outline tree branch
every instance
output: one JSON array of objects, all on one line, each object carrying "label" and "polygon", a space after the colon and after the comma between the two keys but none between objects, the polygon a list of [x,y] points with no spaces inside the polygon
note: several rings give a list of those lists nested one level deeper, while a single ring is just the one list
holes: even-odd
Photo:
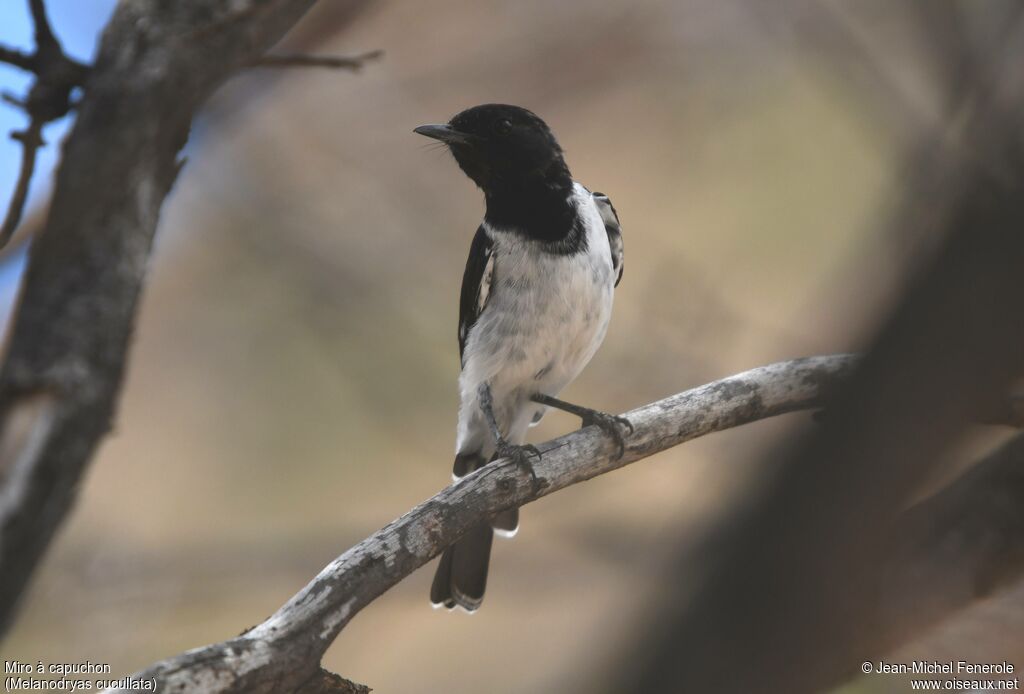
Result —
[{"label": "tree branch", "polygon": [[[155,679],[163,691],[197,691],[209,694],[277,692],[321,675],[320,658],[339,633],[358,612],[446,548],[472,526],[509,507],[521,505],[699,437],[788,412],[822,407],[836,388],[849,380],[859,359],[852,355],[834,355],[793,360],[764,366],[674,395],[626,413],[635,429],[621,458],[615,459],[616,445],[595,427],[589,427],[540,445],[543,455],[533,467],[543,486],[535,495],[528,475],[508,460],[496,461],[451,485],[342,554],[266,621],[231,640],[196,649],[157,663],[131,677],[142,680]],[[1007,538],[1004,546],[1021,544],[1019,529],[1024,523],[1024,483],[1020,471],[1024,456],[1024,434],[946,490],[907,513],[902,543],[892,552],[890,597],[897,603],[903,596],[917,604],[930,599],[951,612],[981,595],[964,589],[965,576],[992,576],[997,565],[1000,585],[1024,572],[1024,552],[1010,560],[995,551],[998,542],[979,543],[982,538]],[[911,578],[940,561],[960,564],[956,579],[924,586]],[[928,615],[902,609],[903,625],[921,625]],[[990,590],[998,583],[989,579],[984,585]],[[991,501],[1001,499],[995,512]],[[953,544],[947,538],[958,533]]]},{"label": "tree branch", "polygon": [[42,135],[43,123],[38,119],[33,118],[26,130],[11,132],[11,138],[21,143],[22,149],[22,154],[18,177],[3,222],[0,226],[0,247],[6,245],[16,230],[23,212],[35,166],[37,150],[45,144]]},{"label": "tree branch", "polygon": [[0,46],[0,63],[5,63],[26,71],[35,71],[36,65],[34,56],[22,52],[5,46]]},{"label": "tree branch", "polygon": [[155,664],[132,677],[157,680],[162,691],[253,694],[285,691],[317,672],[322,654],[356,613],[446,548],[472,526],[509,507],[519,505],[624,466],[703,435],[796,410],[820,407],[833,387],[850,376],[857,358],[849,354],[800,359],[764,366],[669,397],[626,413],[636,431],[627,439],[624,455],[616,460],[617,445],[593,426],[540,445],[543,456],[533,467],[544,486],[535,496],[529,476],[510,461],[495,461],[445,489],[342,554],[265,622],[233,639],[194,650]]},{"label": "tree branch", "polygon": [[[192,117],[208,96],[225,80],[272,45],[308,10],[315,0],[238,0],[229,4],[204,0],[120,2],[104,33],[75,124],[67,140],[46,225],[33,244],[0,375],[0,632],[8,626],[25,585],[72,503],[79,480],[97,444],[110,427],[124,371],[137,304],[162,203],[180,168],[177,154],[187,138]],[[36,22],[43,48],[48,31]],[[41,11],[40,0],[33,0],[33,12]]]},{"label": "tree branch", "polygon": [[276,53],[263,56],[252,62],[250,66],[256,68],[320,67],[358,71],[368,62],[381,58],[384,54],[382,48],[352,56],[313,55],[300,53]]},{"label": "tree branch", "polygon": [[34,26],[34,37],[38,52],[48,52],[57,49],[59,50],[59,46],[50,26],[43,0],[29,0],[29,4]]},{"label": "tree branch", "polygon": [[5,246],[14,233],[21,219],[35,165],[36,153],[43,144],[42,130],[45,125],[66,115],[72,106],[70,97],[73,89],[83,85],[89,68],[66,56],[53,33],[47,18],[43,0],[28,0],[35,29],[35,52],[30,56],[15,50],[0,47],[0,61],[33,72],[36,78],[26,98],[18,99],[5,94],[3,100],[27,112],[30,121],[26,129],[10,133],[11,137],[22,143],[22,156],[18,179],[3,221],[0,225],[0,247]]}]

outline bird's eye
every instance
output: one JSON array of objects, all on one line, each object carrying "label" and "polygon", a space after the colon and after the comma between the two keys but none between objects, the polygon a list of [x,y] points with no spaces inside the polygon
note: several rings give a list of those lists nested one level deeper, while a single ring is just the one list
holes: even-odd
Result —
[{"label": "bird's eye", "polygon": [[511,121],[507,119],[501,119],[495,123],[494,128],[495,132],[502,135],[507,134],[511,131],[512,127]]}]

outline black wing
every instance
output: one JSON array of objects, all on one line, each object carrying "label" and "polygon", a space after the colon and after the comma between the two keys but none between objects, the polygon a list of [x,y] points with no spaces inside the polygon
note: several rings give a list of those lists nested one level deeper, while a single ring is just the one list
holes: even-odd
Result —
[{"label": "black wing", "polygon": [[464,351],[469,334],[485,307],[490,294],[494,266],[493,243],[481,224],[475,235],[471,245],[464,273],[461,291],[458,334],[460,357],[461,364],[465,364]]},{"label": "black wing", "polygon": [[620,223],[615,209],[607,195],[599,192],[594,192],[593,197],[604,222],[611,251],[613,268],[616,273],[615,287],[621,280],[624,267],[624,248]]}]

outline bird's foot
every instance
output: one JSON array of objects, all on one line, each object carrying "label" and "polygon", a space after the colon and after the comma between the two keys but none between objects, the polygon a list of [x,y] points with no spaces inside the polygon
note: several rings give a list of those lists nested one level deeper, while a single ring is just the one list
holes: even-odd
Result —
[{"label": "bird's foot", "polygon": [[547,485],[546,481],[538,478],[529,458],[534,457],[540,461],[541,453],[537,447],[529,444],[515,445],[502,439],[497,442],[496,456],[500,458],[507,458],[513,460],[516,466],[530,475],[532,487],[535,493]]},{"label": "bird's foot", "polygon": [[627,430],[629,435],[634,434],[634,428],[630,421],[624,417],[610,414],[595,410],[591,410],[580,418],[584,427],[593,425],[599,428],[614,440],[618,448],[616,459],[621,458],[625,450],[625,443],[623,431]]}]

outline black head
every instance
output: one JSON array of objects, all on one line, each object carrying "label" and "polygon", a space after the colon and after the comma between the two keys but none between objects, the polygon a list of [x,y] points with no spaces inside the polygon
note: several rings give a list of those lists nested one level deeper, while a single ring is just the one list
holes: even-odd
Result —
[{"label": "black head", "polygon": [[445,142],[463,171],[488,194],[506,187],[518,188],[525,184],[546,180],[571,185],[571,177],[563,159],[560,146],[544,121],[528,110],[520,107],[500,104],[487,104],[474,107],[461,112],[444,125],[424,125],[415,129],[416,133]]},{"label": "black head", "polygon": [[545,122],[528,110],[516,106],[497,104],[486,104],[462,111],[445,124],[418,126],[414,132],[439,140],[447,144],[460,167],[484,192],[487,204],[486,220],[495,227],[515,230],[534,238],[551,241],[563,239],[573,230],[575,211],[570,201],[573,189],[573,181],[557,141]]}]

